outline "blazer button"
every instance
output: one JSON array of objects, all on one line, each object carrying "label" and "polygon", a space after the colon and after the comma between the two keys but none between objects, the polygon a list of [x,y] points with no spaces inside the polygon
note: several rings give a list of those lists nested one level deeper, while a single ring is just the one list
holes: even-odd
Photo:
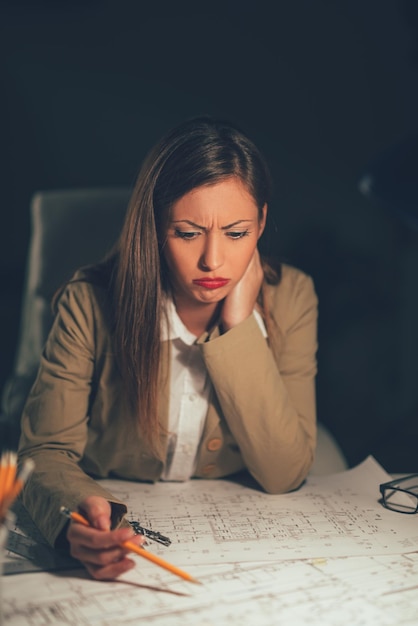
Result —
[{"label": "blazer button", "polygon": [[220,449],[222,445],[222,440],[219,438],[213,438],[207,442],[207,449],[210,451],[216,451]]},{"label": "blazer button", "polygon": [[204,474],[208,474],[215,469],[216,465],[214,464],[209,464],[202,468],[202,473]]}]

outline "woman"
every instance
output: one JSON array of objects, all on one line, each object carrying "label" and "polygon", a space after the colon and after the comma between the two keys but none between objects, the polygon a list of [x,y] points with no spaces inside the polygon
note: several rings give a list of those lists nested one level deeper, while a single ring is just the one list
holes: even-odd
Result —
[{"label": "woman", "polygon": [[[96,266],[79,271],[57,298],[55,321],[42,356],[39,373],[24,410],[19,458],[33,457],[36,468],[23,493],[23,502],[52,546],[69,541],[71,554],[82,561],[94,578],[115,578],[134,565],[118,545],[133,534],[124,522],[125,506],[93,480],[109,476],[148,481],[221,477],[247,468],[263,489],[276,494],[299,487],[313,463],[316,435],[314,383],[316,371],[316,335],[317,303],[311,279],[294,268],[283,265],[278,273],[260,259],[257,245],[265,227],[270,188],[269,172],[255,144],[232,125],[207,118],[193,119],[173,130],[153,149],[141,168],[119,240],[107,259]],[[66,522],[59,514],[60,505],[83,511],[92,527]]]}]

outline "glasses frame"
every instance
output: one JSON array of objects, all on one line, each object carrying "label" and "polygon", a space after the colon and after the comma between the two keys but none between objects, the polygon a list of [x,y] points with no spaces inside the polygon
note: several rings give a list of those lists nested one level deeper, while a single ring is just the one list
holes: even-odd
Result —
[{"label": "glasses frame", "polygon": [[[403,482],[409,480],[413,478],[418,478],[418,473],[414,473],[416,474],[411,474],[383,483],[379,485],[379,489],[382,497],[381,504],[387,509],[391,511],[400,513],[405,514],[416,514],[418,511],[418,494],[411,491],[398,486]],[[401,510],[393,508],[389,505],[387,503],[385,494],[388,490],[401,492],[416,498],[416,505],[415,510]]]}]

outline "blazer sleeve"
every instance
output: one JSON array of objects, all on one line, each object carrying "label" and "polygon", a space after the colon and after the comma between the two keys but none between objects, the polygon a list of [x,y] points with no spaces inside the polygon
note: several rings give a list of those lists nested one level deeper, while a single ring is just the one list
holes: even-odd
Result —
[{"label": "blazer sleeve", "polygon": [[271,300],[271,313],[278,335],[274,334],[266,341],[253,315],[224,334],[202,342],[201,349],[225,419],[242,455],[245,465],[256,480],[267,492],[281,493],[297,488],[304,480],[313,462],[316,440],[316,421],[315,388],[317,337],[317,300],[312,281],[309,277],[297,270],[288,271],[284,283],[275,288]]},{"label": "blazer sleeve", "polygon": [[21,424],[21,437],[19,447],[19,462],[30,456],[35,464],[35,469],[22,493],[23,502],[37,526],[50,544],[54,545],[67,521],[58,513],[62,505],[76,510],[78,505],[87,495],[99,495],[111,501],[114,526],[118,524],[127,508],[78,467],[87,442],[89,405],[94,369],[95,341],[95,303],[92,286],[80,282],[68,285],[59,302],[57,315],[42,354],[38,375],[24,408]]}]

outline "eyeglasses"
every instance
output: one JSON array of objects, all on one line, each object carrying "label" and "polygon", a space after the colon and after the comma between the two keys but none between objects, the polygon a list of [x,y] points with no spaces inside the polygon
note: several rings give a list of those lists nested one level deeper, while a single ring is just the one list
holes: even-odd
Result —
[{"label": "eyeglasses", "polygon": [[381,504],[390,510],[402,513],[410,514],[414,514],[418,512],[418,474],[413,474],[384,483],[379,486],[380,492],[382,496]]}]

